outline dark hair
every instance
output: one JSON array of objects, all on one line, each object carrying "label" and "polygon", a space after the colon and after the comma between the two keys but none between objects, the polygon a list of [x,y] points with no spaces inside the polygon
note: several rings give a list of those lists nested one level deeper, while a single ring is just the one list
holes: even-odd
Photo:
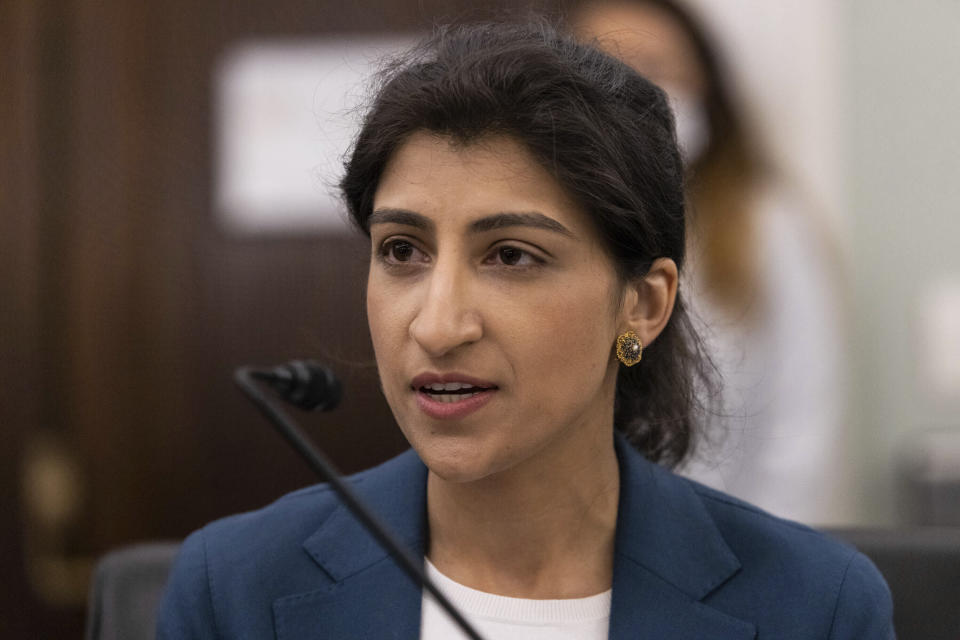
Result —
[{"label": "dark hair", "polygon": [[[412,133],[425,130],[449,137],[454,143],[466,145],[492,134],[505,134],[522,143],[591,216],[622,279],[644,276],[655,259],[668,256],[682,268],[685,246],[683,165],[677,148],[672,114],[663,92],[620,61],[564,35],[543,20],[521,24],[489,23],[440,27],[416,49],[387,66],[346,164],[341,186],[352,220],[367,234],[374,195],[387,162]],[[672,317],[656,341],[645,348],[642,361],[632,368],[621,367],[617,382],[615,425],[648,459],[675,466],[689,453],[697,427],[698,394],[705,388],[712,389],[710,370],[688,318],[682,296],[678,293]]]}]

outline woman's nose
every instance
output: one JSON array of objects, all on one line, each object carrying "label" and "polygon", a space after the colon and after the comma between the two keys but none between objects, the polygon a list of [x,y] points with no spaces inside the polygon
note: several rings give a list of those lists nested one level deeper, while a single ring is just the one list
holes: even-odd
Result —
[{"label": "woman's nose", "polygon": [[432,272],[420,307],[409,328],[410,335],[426,353],[435,358],[447,355],[461,346],[478,341],[483,333],[481,317],[471,297],[469,278],[462,270],[455,268],[448,268],[437,265]]}]

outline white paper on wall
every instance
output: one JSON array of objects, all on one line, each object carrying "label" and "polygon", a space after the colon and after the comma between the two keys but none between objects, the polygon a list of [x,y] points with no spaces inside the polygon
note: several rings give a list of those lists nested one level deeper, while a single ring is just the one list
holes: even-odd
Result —
[{"label": "white paper on wall", "polygon": [[414,39],[337,38],[319,41],[249,41],[231,49],[218,65],[214,81],[215,101],[214,203],[219,221],[227,230],[240,233],[321,232],[346,228],[346,215],[335,187],[342,173],[343,160],[358,127],[370,79],[384,58],[409,46]]}]

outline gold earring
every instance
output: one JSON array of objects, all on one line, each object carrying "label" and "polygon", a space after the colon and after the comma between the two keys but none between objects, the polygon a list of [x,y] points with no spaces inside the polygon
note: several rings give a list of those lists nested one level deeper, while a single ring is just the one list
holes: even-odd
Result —
[{"label": "gold earring", "polygon": [[626,366],[631,367],[637,364],[641,359],[643,346],[637,335],[632,331],[628,330],[617,337],[616,348],[617,358]]}]

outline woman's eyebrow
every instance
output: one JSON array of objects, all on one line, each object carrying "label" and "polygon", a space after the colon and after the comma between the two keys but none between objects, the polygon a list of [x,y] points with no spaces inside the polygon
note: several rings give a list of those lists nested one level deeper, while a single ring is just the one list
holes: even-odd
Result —
[{"label": "woman's eyebrow", "polygon": [[558,221],[543,214],[535,212],[502,212],[481,218],[471,223],[470,228],[471,232],[479,233],[510,226],[526,226],[544,229],[562,234],[572,238],[574,234]]},{"label": "woman's eyebrow", "polygon": [[433,230],[435,225],[430,219],[423,215],[409,210],[392,208],[382,208],[373,211],[367,219],[367,223],[368,229],[371,225],[392,223],[409,226],[429,231]]},{"label": "woman's eyebrow", "polygon": [[[562,234],[571,237],[575,237],[573,233],[558,221],[538,212],[502,212],[483,217],[470,223],[469,231],[473,233],[482,233],[501,228],[516,226],[524,226],[544,229]],[[435,227],[434,222],[424,215],[409,210],[393,208],[383,208],[373,211],[368,219],[368,226],[391,223],[409,226],[428,231],[432,231]]]}]

